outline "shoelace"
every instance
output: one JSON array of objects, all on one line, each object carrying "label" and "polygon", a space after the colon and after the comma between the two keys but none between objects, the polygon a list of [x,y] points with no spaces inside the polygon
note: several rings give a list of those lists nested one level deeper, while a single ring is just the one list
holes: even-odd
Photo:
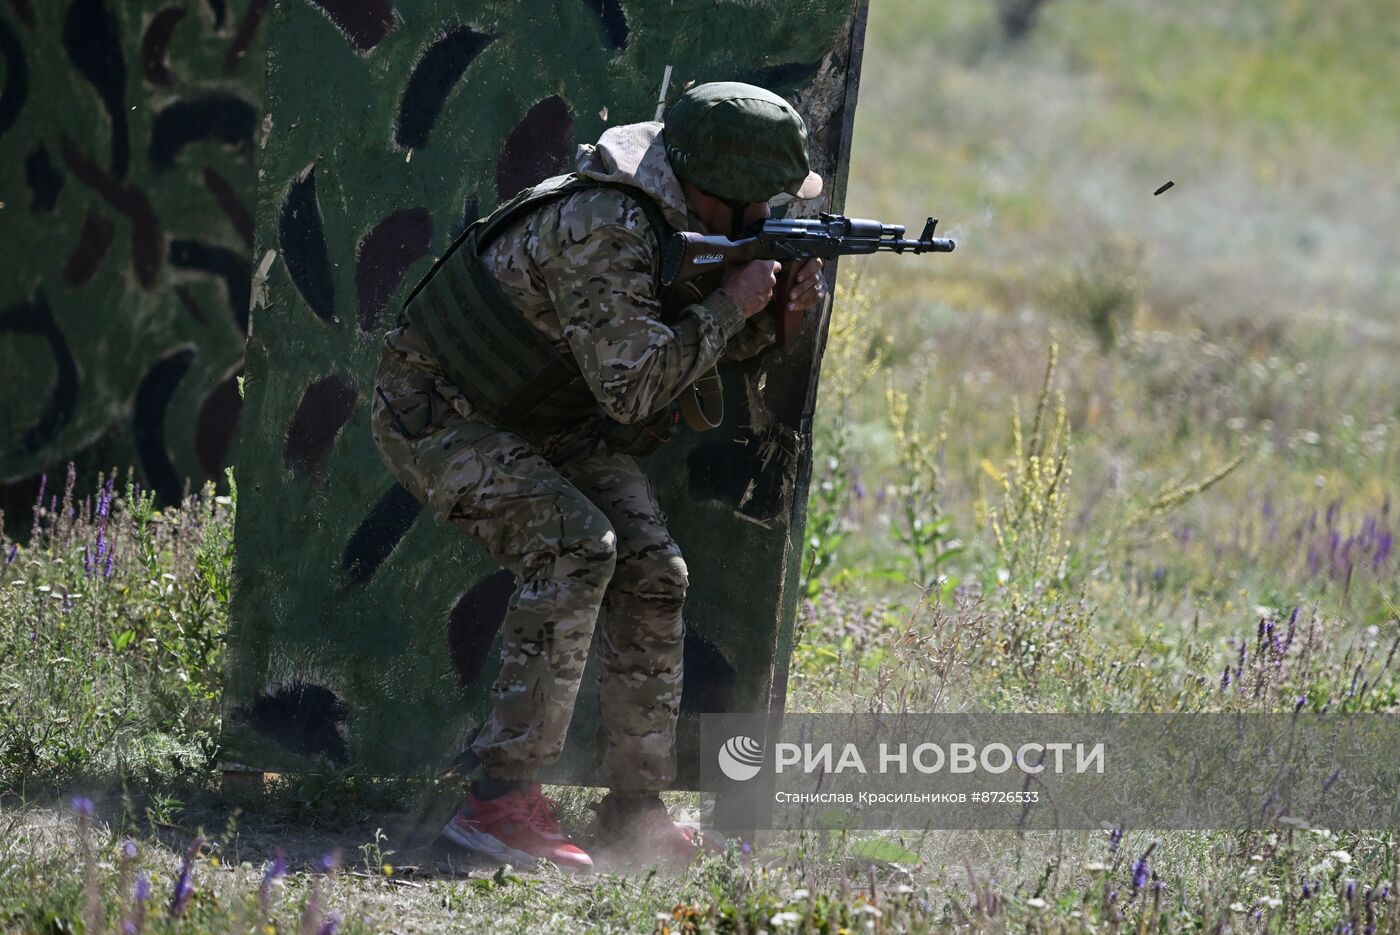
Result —
[{"label": "shoelace", "polygon": [[530,795],[522,793],[514,798],[510,812],[512,816],[523,820],[529,827],[538,832],[558,833],[561,829],[556,817],[558,808],[557,801],[541,794]]}]

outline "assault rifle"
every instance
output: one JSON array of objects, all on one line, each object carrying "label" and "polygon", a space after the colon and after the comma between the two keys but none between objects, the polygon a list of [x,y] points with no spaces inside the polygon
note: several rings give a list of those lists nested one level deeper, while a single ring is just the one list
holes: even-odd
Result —
[{"label": "assault rifle", "polygon": [[777,341],[785,346],[798,329],[798,315],[787,311],[786,298],[792,286],[796,260],[870,254],[879,252],[944,253],[955,250],[954,240],[934,237],[937,220],[930,216],[918,240],[904,240],[905,226],[821,213],[818,219],[767,219],[747,231],[737,239],[679,231],[672,236],[663,255],[661,284],[668,288],[692,284],[700,292],[697,282],[706,276],[713,280],[727,265],[761,259],[782,261],[783,267],[769,308],[775,315]]}]

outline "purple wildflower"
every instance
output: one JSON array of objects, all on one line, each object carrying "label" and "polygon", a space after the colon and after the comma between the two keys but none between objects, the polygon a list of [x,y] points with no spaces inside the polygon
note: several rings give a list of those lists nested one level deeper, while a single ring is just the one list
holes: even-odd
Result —
[{"label": "purple wildflower", "polygon": [[151,895],[151,885],[148,877],[144,873],[138,875],[132,891],[132,903],[129,917],[122,922],[122,935],[139,935],[144,929],[147,911],[147,904]]},{"label": "purple wildflower", "polygon": [[264,876],[264,885],[268,885],[274,881],[285,876],[287,872],[287,862],[285,856],[279,853],[274,860],[267,865]]},{"label": "purple wildflower", "polygon": [[108,478],[102,489],[99,499],[97,509],[97,515],[104,518],[108,516],[114,493],[115,473],[113,476]]},{"label": "purple wildflower", "polygon": [[316,869],[323,873],[330,873],[337,869],[338,865],[338,854],[331,852],[322,856],[317,862]]},{"label": "purple wildflower", "polygon": [[342,920],[340,914],[332,911],[326,918],[318,931],[318,935],[336,935],[340,926]]},{"label": "purple wildflower", "polygon": [[1345,898],[1349,900],[1355,896],[1356,885],[1355,881],[1349,880],[1346,884],[1344,891]]},{"label": "purple wildflower", "polygon": [[1380,537],[1373,555],[1372,562],[1373,570],[1377,570],[1384,561],[1390,556],[1393,545],[1393,534],[1387,529]]},{"label": "purple wildflower", "polygon": [[193,893],[192,871],[193,857],[200,843],[196,842],[186,853],[181,865],[180,870],[173,888],[168,909],[170,914],[174,917],[180,917],[184,912]]},{"label": "purple wildflower", "polygon": [[1147,884],[1150,874],[1150,870],[1147,858],[1144,856],[1136,861],[1132,867],[1132,884],[1134,891],[1140,890]]},{"label": "purple wildflower", "polygon": [[95,812],[93,803],[90,798],[78,796],[72,799],[71,803],[71,807],[74,813],[84,822],[89,821],[93,818]]},{"label": "purple wildflower", "polygon": [[1302,882],[1301,898],[1305,900],[1309,899],[1313,896],[1313,891],[1310,885],[1306,880]]},{"label": "purple wildflower", "polygon": [[1123,837],[1123,828],[1120,826],[1114,828],[1109,835],[1109,841],[1108,848],[1110,853],[1116,853]]},{"label": "purple wildflower", "polygon": [[41,480],[33,511],[33,518],[31,528],[31,535],[30,539],[31,543],[37,541],[41,524],[41,518],[43,510],[43,503],[47,480],[47,474],[41,475]]},{"label": "purple wildflower", "polygon": [[1231,674],[1229,666],[1226,666],[1223,671],[1220,683],[1221,692],[1227,690],[1231,681]]},{"label": "purple wildflower", "polygon": [[276,881],[287,874],[287,862],[284,855],[279,853],[273,861],[267,865],[259,892],[259,901],[265,918],[270,913],[272,890]]},{"label": "purple wildflower", "polygon": [[1306,696],[1301,694],[1296,697],[1294,708],[1294,713],[1300,712],[1307,702]]},{"label": "purple wildflower", "polygon": [[110,579],[113,574],[113,553],[109,552],[104,562],[103,575],[104,579]]},{"label": "purple wildflower", "polygon": [[17,559],[18,544],[11,544],[10,548],[9,548],[6,553],[5,564],[11,564]]},{"label": "purple wildflower", "polygon": [[124,858],[128,860],[134,859],[137,855],[137,846],[134,841],[127,839],[121,844],[121,853]]}]

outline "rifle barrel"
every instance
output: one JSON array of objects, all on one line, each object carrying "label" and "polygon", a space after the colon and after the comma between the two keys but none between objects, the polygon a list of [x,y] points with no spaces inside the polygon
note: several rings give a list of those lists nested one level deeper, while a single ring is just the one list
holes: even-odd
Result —
[{"label": "rifle barrel", "polygon": [[938,252],[945,253],[955,251],[956,244],[954,240],[947,238],[931,238],[927,240],[901,240],[881,241],[880,248],[897,253],[908,251],[915,253]]}]

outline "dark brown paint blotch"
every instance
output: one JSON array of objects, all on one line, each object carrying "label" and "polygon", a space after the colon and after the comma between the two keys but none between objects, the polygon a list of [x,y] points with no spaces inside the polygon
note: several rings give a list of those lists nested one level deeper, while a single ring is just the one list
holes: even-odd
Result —
[{"label": "dark brown paint blotch", "polygon": [[238,381],[243,372],[241,368],[211,391],[201,404],[197,418],[195,437],[195,448],[200,467],[208,478],[222,479],[224,467],[229,464],[229,456],[241,414],[243,401],[238,389]]},{"label": "dark brown paint blotch", "polygon": [[330,375],[315,381],[305,391],[290,424],[284,450],[284,461],[297,475],[318,484],[323,482],[332,448],[341,430],[354,413],[358,395],[357,387],[339,375]]},{"label": "dark brown paint blotch", "polygon": [[509,134],[498,160],[496,176],[498,200],[503,202],[526,188],[554,175],[562,169],[574,146],[574,129],[570,113],[563,99],[556,95],[544,99],[535,104]]},{"label": "dark brown paint blotch", "polygon": [[429,253],[433,234],[432,217],[426,208],[416,207],[394,212],[382,220],[364,236],[357,247],[356,281],[358,327],[362,332],[371,333],[377,329],[382,315],[412,264]]},{"label": "dark brown paint blotch", "polygon": [[364,54],[369,52],[393,30],[396,24],[395,10],[389,0],[308,0],[311,4],[321,10],[359,53]]},{"label": "dark brown paint blotch", "polygon": [[168,88],[173,86],[174,80],[168,66],[168,51],[176,26],[188,15],[183,7],[171,6],[158,11],[148,24],[142,37],[140,47],[140,58],[142,75],[147,82],[158,87]]},{"label": "dark brown paint blotch", "polygon": [[90,208],[86,214],[77,244],[66,262],[62,275],[64,284],[72,288],[81,287],[91,280],[107,255],[115,235],[115,224],[111,219],[96,209]]},{"label": "dark brown paint blotch", "polygon": [[490,661],[492,647],[503,622],[516,585],[515,575],[502,568],[480,580],[460,597],[450,612],[448,632],[450,657],[460,687],[466,688],[478,679]]}]

